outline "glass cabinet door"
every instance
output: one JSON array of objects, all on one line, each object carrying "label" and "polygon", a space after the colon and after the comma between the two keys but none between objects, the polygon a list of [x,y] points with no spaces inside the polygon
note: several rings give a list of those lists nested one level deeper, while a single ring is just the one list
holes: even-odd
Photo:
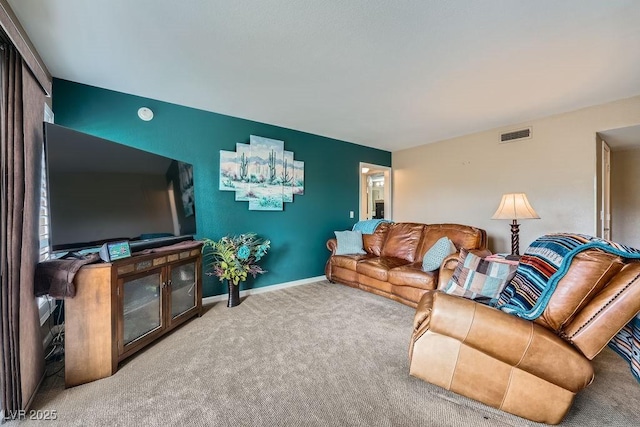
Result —
[{"label": "glass cabinet door", "polygon": [[159,330],[162,326],[162,309],[161,305],[162,277],[162,270],[154,270],[141,277],[130,279],[125,279],[122,284],[123,292],[122,298],[123,314],[123,347],[155,330]]},{"label": "glass cabinet door", "polygon": [[170,278],[171,300],[171,320],[195,307],[196,305],[196,262],[191,262],[184,264],[171,267]]}]

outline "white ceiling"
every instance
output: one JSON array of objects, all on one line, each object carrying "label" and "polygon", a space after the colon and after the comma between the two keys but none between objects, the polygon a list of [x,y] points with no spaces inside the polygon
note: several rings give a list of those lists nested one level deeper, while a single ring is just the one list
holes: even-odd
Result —
[{"label": "white ceiling", "polygon": [[448,0],[186,0],[8,0],[54,77],[318,134],[391,151],[564,112],[640,94],[640,1],[636,0]]}]

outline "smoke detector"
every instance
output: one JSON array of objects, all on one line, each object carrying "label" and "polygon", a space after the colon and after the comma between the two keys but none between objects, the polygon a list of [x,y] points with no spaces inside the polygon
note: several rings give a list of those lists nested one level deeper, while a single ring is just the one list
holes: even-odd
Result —
[{"label": "smoke detector", "polygon": [[154,115],[153,111],[150,108],[146,107],[140,107],[138,111],[138,116],[141,120],[145,121],[149,121],[153,119]]}]

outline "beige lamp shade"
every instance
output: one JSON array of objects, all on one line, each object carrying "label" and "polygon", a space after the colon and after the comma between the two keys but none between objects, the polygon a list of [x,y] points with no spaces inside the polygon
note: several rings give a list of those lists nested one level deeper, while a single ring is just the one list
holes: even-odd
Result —
[{"label": "beige lamp shade", "polygon": [[510,194],[503,194],[499,207],[492,217],[492,219],[506,219],[510,220],[523,219],[538,219],[540,218],[530,204],[525,193],[508,193]]}]

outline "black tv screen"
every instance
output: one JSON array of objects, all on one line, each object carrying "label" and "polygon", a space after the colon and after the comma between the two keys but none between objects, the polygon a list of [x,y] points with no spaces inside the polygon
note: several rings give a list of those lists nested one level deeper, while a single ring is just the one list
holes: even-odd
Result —
[{"label": "black tv screen", "polygon": [[53,251],[72,250],[95,247],[109,241],[120,240],[130,240],[133,250],[157,246],[191,238],[196,232],[196,218],[193,175],[193,165],[46,122],[44,128],[48,183],[50,220],[50,243]]}]

